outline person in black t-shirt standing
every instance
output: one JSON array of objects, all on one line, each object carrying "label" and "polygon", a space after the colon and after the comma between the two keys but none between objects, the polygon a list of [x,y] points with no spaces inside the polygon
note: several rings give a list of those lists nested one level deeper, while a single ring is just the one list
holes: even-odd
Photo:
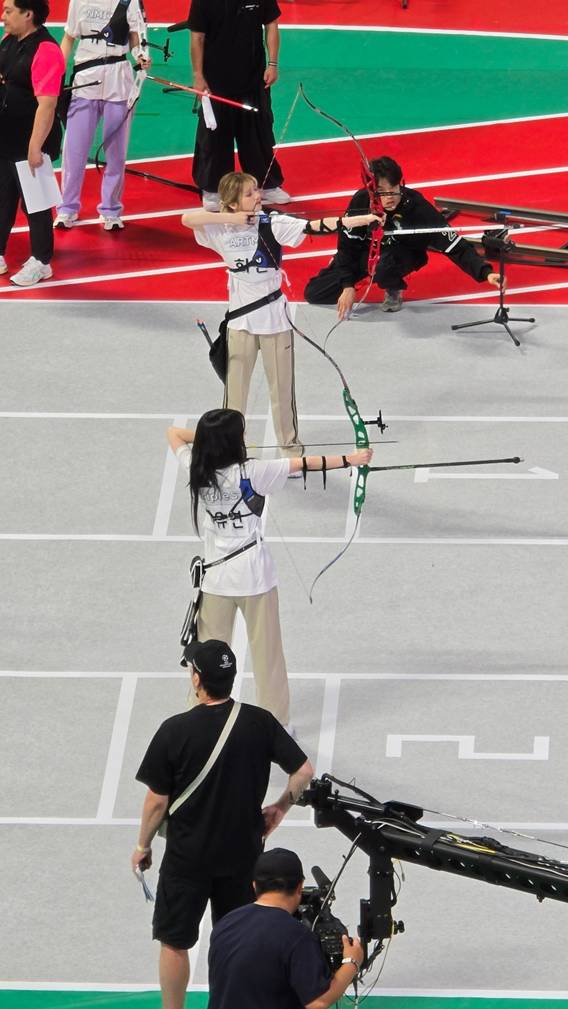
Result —
[{"label": "person in black t-shirt standing", "polygon": [[[482,258],[468,242],[452,230],[444,216],[418,192],[404,186],[402,168],[392,159],[385,156],[371,161],[370,165],[384,212],[382,226],[386,232],[410,229],[445,229],[441,232],[403,236],[384,236],[380,246],[380,258],[373,278],[375,283],[386,291],[382,307],[383,311],[396,312],[402,308],[402,293],[407,287],[404,277],[422,268],[428,261],[427,249],[443,253],[466,273],[480,283],[487,282],[498,288],[500,280],[491,263]],[[368,261],[370,238],[367,229],[360,228],[347,231],[343,227],[338,233],[338,250],[330,263],[307,283],[304,294],[309,304],[337,304],[339,320],[347,318],[356,300],[355,285],[368,276]],[[359,214],[369,209],[369,192],[361,188],[352,196],[347,214]]]},{"label": "person in black t-shirt standing", "polygon": [[[277,20],[281,13],[276,0],[192,0],[187,24],[191,32],[191,60],[193,71],[193,87],[249,104],[259,109],[255,113],[216,102],[214,109],[217,126],[214,130],[207,128],[200,108],[193,166],[193,179],[203,191],[203,206],[208,210],[218,210],[220,206],[217,188],[221,177],[234,170],[234,147],[236,143],[242,170],[261,180],[264,187],[263,204],[286,204],[291,197],[281,188],[283,173],[273,153],[274,139],[270,89],[278,77],[279,30]],[[268,64],[266,60],[265,46],[268,53]]]},{"label": "person in black t-shirt standing", "polygon": [[[194,792],[169,816],[165,852],[160,869],[153,923],[153,937],[161,942],[160,979],[164,1009],[182,1009],[189,977],[189,949],[195,944],[207,902],[211,901],[213,922],[253,899],[252,870],[265,838],[276,827],[311,779],[314,770],[303,751],[269,711],[243,703],[214,765]],[[190,643],[185,650],[186,660],[193,665],[192,682],[199,704],[192,709],[167,719],[158,729],[135,776],[148,787],[143,809],[138,843],[130,861],[134,870],[148,868],[152,863],[151,843],[170,806],[203,771],[236,704],[230,697],[236,671],[236,658],[226,642],[214,640]],[[289,775],[287,787],[277,802],[262,809],[273,762]]]},{"label": "person in black t-shirt standing", "polygon": [[343,936],[343,961],[332,978],[316,935],[293,916],[300,903],[304,878],[301,862],[293,851],[277,848],[259,855],[253,874],[256,902],[233,911],[213,928],[209,952],[209,975],[210,995],[208,1009],[320,1009],[326,1009],[338,1001],[355,978],[363,961],[364,953],[360,941]]}]

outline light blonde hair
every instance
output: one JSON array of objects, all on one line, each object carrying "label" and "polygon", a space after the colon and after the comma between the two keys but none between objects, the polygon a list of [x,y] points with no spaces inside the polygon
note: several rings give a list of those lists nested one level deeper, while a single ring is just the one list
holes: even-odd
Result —
[{"label": "light blonde hair", "polygon": [[235,212],[232,204],[239,204],[245,187],[249,183],[253,183],[255,187],[258,185],[256,178],[250,174],[241,172],[230,172],[223,176],[219,183],[218,189],[221,205],[221,211],[228,212]]}]

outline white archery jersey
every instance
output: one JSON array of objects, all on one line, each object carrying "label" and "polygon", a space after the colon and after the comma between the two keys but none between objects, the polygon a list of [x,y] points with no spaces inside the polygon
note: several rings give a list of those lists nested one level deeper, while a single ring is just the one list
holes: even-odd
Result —
[{"label": "white archery jersey", "polygon": [[[116,0],[71,0],[64,30],[71,37],[79,40],[74,53],[74,67],[81,63],[100,58],[123,55],[129,53],[129,43],[122,45],[108,43],[103,39],[80,38],[103,31],[108,24],[117,6]],[[73,84],[80,85],[89,84],[73,92],[73,96],[87,99],[113,101],[127,101],[134,80],[131,62],[127,59],[120,62],[97,66],[77,71]],[[142,17],[137,0],[131,0],[126,9],[126,18],[130,32],[138,32]]]},{"label": "white archery jersey", "polygon": [[[289,459],[265,460],[250,459],[241,465],[235,464],[217,472],[219,489],[205,488],[200,491],[200,525],[203,531],[205,564],[219,560],[254,540],[255,545],[237,556],[206,571],[202,588],[205,593],[234,597],[254,595],[270,591],[277,583],[276,569],[270,551],[261,538],[263,515],[266,505],[263,498],[284,488],[289,475]],[[177,448],[176,457],[188,475],[192,450],[188,444]]]},{"label": "white archery jersey", "polygon": [[[245,266],[242,272],[234,273],[228,272],[229,311],[237,310],[281,288],[284,277],[282,270],[275,267],[274,261],[259,239],[258,224],[239,227],[223,224],[209,224],[194,228],[195,242],[219,253],[229,270]],[[279,299],[229,323],[230,327],[260,335],[283,332],[290,329],[289,311],[284,293]],[[275,239],[282,246],[298,247],[305,238],[305,221],[282,214],[270,214],[271,229]]]}]

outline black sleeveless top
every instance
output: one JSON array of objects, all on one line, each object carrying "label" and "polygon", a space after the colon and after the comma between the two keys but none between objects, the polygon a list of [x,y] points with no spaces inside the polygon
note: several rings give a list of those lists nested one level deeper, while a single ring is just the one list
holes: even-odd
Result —
[{"label": "black sleeveless top", "polygon": [[[35,115],[38,105],[33,89],[31,72],[33,60],[40,45],[44,42],[49,42],[59,49],[58,43],[43,25],[20,41],[10,34],[5,35],[0,44],[0,73],[6,82],[0,86],[0,157],[9,160],[26,160],[29,142],[33,129]],[[62,135],[61,124],[56,116],[51,130],[42,146],[42,150],[53,159],[59,156]]]}]

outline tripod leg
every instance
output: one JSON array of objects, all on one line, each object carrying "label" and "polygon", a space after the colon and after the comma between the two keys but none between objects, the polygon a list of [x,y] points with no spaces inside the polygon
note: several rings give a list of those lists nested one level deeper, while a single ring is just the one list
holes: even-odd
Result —
[{"label": "tripod leg", "polygon": [[535,318],[529,318],[509,317],[509,320],[515,322],[519,321],[522,322],[526,322],[533,323],[536,321]]},{"label": "tripod leg", "polygon": [[515,345],[515,346],[520,347],[521,345],[519,340],[515,336],[507,324],[504,322],[500,324],[502,324],[511,339]]},{"label": "tripod leg", "polygon": [[454,331],[473,327],[485,325],[489,325],[496,320],[492,319],[490,320],[484,320],[476,321],[464,324],[454,325],[451,326],[452,331]]}]

